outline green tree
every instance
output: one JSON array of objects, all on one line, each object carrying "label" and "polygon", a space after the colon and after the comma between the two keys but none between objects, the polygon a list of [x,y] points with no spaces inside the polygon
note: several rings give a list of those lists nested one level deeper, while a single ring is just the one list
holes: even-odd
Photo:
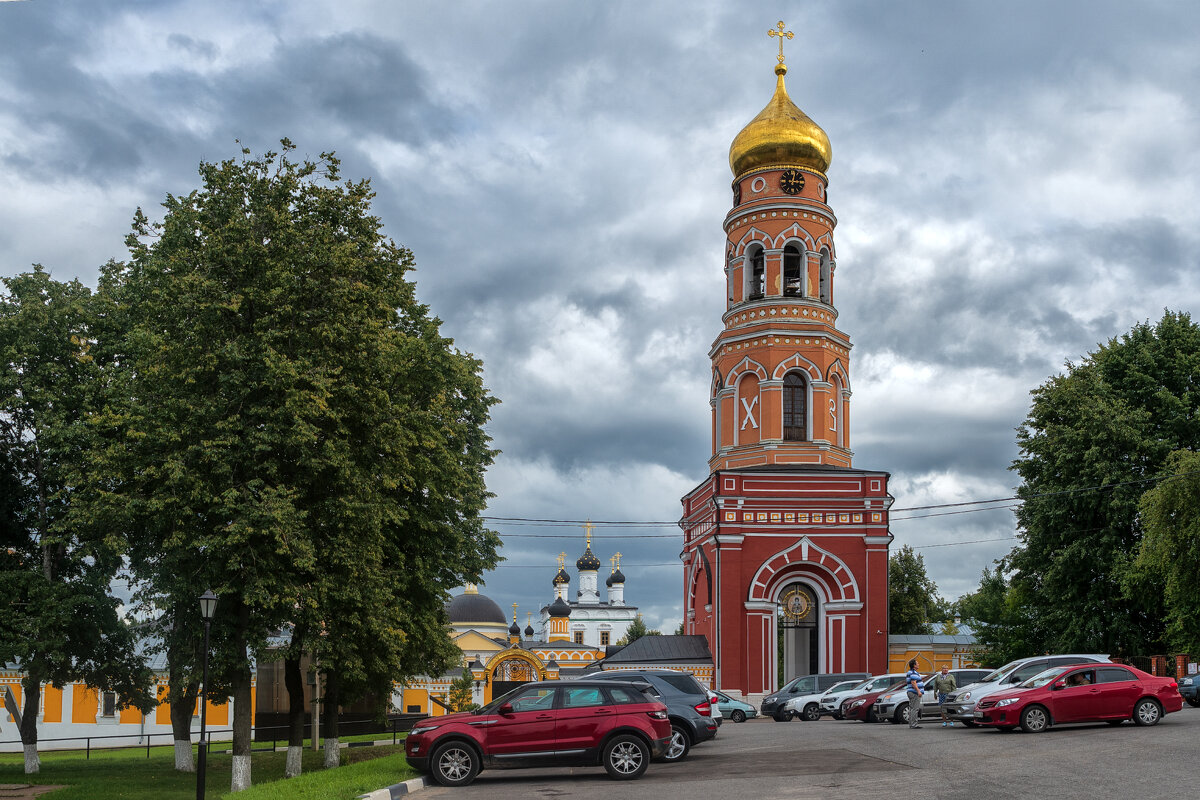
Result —
[{"label": "green tree", "polygon": [[1014,659],[1031,655],[1035,652],[1021,636],[1028,627],[1024,618],[1024,607],[1015,591],[1004,578],[1002,563],[996,569],[984,568],[979,588],[974,592],[959,598],[955,605],[962,619],[973,631],[983,655],[981,662],[989,666],[999,666]]},{"label": "green tree", "polygon": [[643,636],[654,635],[661,635],[661,632],[655,629],[648,629],[640,614],[638,614],[627,629],[625,635],[614,644],[621,646],[630,644]]},{"label": "green tree", "polygon": [[1192,451],[1176,451],[1166,461],[1164,475],[1175,476],[1164,480],[1142,496],[1139,507],[1143,536],[1135,559],[1126,577],[1126,589],[1131,594],[1136,594],[1140,585],[1163,585],[1164,591],[1166,630],[1169,645],[1178,652],[1200,653],[1200,453]]},{"label": "green tree", "polygon": [[[165,611],[186,608],[208,586],[221,598],[214,623],[213,690],[226,686],[234,698],[234,790],[249,785],[250,652],[266,657],[267,635],[288,624],[293,639],[282,654],[288,667],[307,649],[323,670],[327,763],[337,763],[337,706],[371,694],[382,711],[394,682],[421,673],[439,674],[460,656],[445,635],[444,603],[452,587],[477,580],[497,562],[498,537],[478,518],[488,499],[483,473],[493,458],[484,429],[492,399],[482,385],[479,362],[456,349],[414,294],[412,254],[383,236],[368,181],[339,183],[339,161],[331,154],[296,163],[285,139],[282,152],[200,165],[202,186],[185,196],[168,195],[162,223],[151,223],[139,209],[129,241],[131,261],[109,266],[102,283],[124,323],[121,385],[128,402],[110,409],[106,422],[113,442],[96,466],[121,476],[111,504],[122,509],[135,541],[130,562],[149,587],[145,596]],[[295,692],[287,679],[293,712],[303,707]]]},{"label": "green tree", "polygon": [[448,703],[452,711],[456,712],[469,711],[477,707],[472,699],[473,677],[471,672],[468,668],[464,667],[461,675],[451,682],[448,699]]},{"label": "green tree", "polygon": [[120,551],[102,527],[75,506],[84,487],[78,469],[81,454],[93,446],[89,417],[97,411],[98,373],[92,353],[94,312],[91,292],[79,282],[57,283],[39,266],[32,271],[2,280],[5,290],[0,297],[0,480],[9,483],[0,513],[4,541],[0,542],[0,662],[18,662],[22,671],[23,709],[20,731],[27,774],[39,771],[37,720],[43,683],[60,687],[80,680],[100,690],[118,692],[119,704],[148,709],[154,705],[149,693],[151,673],[137,655],[133,633],[118,612],[119,603],[110,593],[110,584],[121,566]]},{"label": "green tree", "polygon": [[1023,604],[1023,614],[1012,622],[1022,628],[1019,637],[1031,651],[1146,653],[1162,648],[1164,635],[1161,580],[1132,593],[1126,573],[1143,536],[1138,516],[1140,497],[1165,465],[1170,452],[1200,445],[1200,329],[1187,314],[1167,311],[1157,324],[1141,323],[1119,339],[1113,339],[1034,391],[1030,412],[1018,432],[1020,455],[1012,467],[1023,480],[1017,492],[1024,502],[1017,512],[1021,543],[1007,558],[1015,598]]},{"label": "green tree", "polygon": [[927,577],[923,556],[915,552],[911,546],[906,545],[889,557],[889,632],[893,634],[917,634],[930,632],[930,622],[937,618],[940,600],[935,583]]}]

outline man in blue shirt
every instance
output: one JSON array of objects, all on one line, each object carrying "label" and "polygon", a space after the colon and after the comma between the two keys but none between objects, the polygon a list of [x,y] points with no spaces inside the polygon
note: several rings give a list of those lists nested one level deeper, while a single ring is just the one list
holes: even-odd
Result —
[{"label": "man in blue shirt", "polygon": [[916,668],[918,663],[915,658],[908,663],[908,671],[905,677],[909,707],[909,729],[921,728],[919,723],[921,704],[921,696],[924,690],[922,677]]}]

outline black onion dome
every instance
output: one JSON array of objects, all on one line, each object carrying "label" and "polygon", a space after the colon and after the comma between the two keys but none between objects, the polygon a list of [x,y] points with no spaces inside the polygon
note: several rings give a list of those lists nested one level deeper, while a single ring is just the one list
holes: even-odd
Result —
[{"label": "black onion dome", "polygon": [[515,620],[509,628],[509,633],[513,635],[520,635],[521,631],[520,627]]},{"label": "black onion dome", "polygon": [[534,629],[531,625],[527,625],[524,631],[525,636],[528,638],[532,638],[535,633]]},{"label": "black onion dome", "polygon": [[569,617],[571,612],[570,606],[560,597],[556,597],[555,601],[549,606],[548,611],[550,617]]},{"label": "black onion dome", "polygon": [[553,584],[557,586],[558,584],[570,583],[570,578],[565,569],[560,567],[560,569],[553,580]]},{"label": "black onion dome", "polygon": [[627,580],[618,567],[605,583],[609,586],[615,584],[623,584]]},{"label": "black onion dome", "polygon": [[601,563],[591,550],[589,545],[582,556],[577,560],[576,565],[579,570],[585,570],[594,571],[600,569]]},{"label": "black onion dome", "polygon": [[508,621],[506,616],[497,603],[490,598],[477,592],[467,592],[451,599],[446,608],[450,624],[485,623],[507,625]]},{"label": "black onion dome", "polygon": [[607,587],[611,588],[613,584],[613,580],[611,574],[608,580],[607,578],[605,583]]}]

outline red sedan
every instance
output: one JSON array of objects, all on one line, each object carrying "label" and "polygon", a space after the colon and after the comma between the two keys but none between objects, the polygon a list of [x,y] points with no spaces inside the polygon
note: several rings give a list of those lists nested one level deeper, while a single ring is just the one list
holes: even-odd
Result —
[{"label": "red sedan", "polygon": [[843,719],[867,722],[875,722],[880,721],[872,709],[876,700],[881,696],[904,686],[905,680],[899,679],[885,689],[851,697],[843,701],[841,708]]},{"label": "red sedan", "polygon": [[1025,732],[1038,733],[1056,724],[1105,721],[1116,726],[1129,719],[1142,726],[1154,725],[1167,713],[1178,712],[1182,707],[1182,700],[1174,679],[1155,677],[1129,666],[1113,664],[1087,664],[1048,669],[1011,690],[985,697],[977,705],[975,715],[976,724],[1011,730],[1019,725]]}]

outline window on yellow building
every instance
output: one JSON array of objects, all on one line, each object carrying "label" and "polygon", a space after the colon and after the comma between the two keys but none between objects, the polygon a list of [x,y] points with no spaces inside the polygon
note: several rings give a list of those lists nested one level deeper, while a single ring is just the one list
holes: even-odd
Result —
[{"label": "window on yellow building", "polygon": [[102,700],[101,717],[115,717],[117,710],[116,706],[117,702],[117,696],[115,692],[104,692],[102,695]]}]

